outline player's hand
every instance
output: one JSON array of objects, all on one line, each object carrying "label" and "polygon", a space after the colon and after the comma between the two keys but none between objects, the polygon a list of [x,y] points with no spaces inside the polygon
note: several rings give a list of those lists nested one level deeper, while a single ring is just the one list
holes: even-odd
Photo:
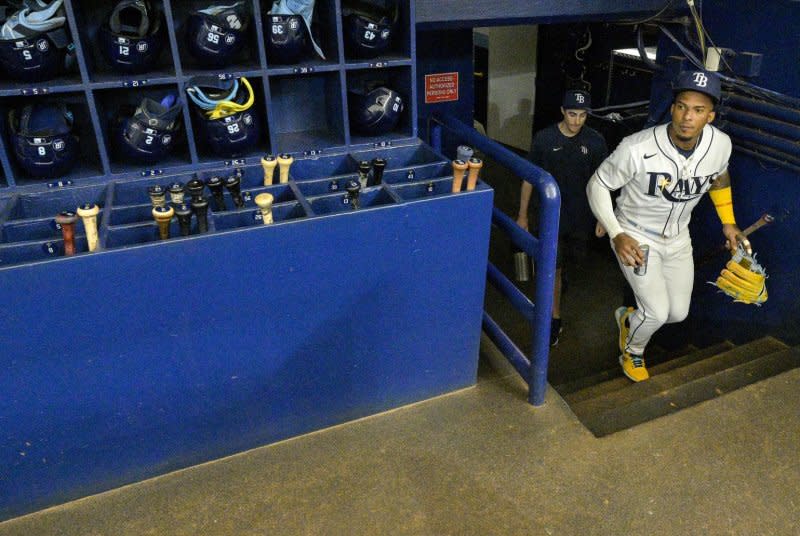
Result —
[{"label": "player's hand", "polygon": [[596,221],[595,232],[595,236],[599,238],[603,237],[607,234],[606,230],[599,221],[597,223]]},{"label": "player's hand", "polygon": [[527,231],[529,230],[528,226],[529,224],[527,215],[518,215],[516,222],[520,227]]},{"label": "player's hand", "polygon": [[623,232],[613,238],[614,247],[617,255],[624,266],[641,266],[644,262],[644,255],[637,241],[627,234]]},{"label": "player's hand", "polygon": [[722,232],[726,239],[726,246],[730,251],[734,252],[740,243],[748,254],[748,255],[752,255],[752,248],[750,242],[747,238],[737,226],[733,224],[722,224]]}]

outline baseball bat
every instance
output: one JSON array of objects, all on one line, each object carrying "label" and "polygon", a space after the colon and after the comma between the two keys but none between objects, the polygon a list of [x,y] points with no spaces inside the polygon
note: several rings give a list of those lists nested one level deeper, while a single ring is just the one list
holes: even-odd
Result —
[{"label": "baseball bat", "polygon": [[152,214],[158,226],[160,239],[165,240],[170,237],[170,223],[176,211],[170,206],[157,206],[152,209]]},{"label": "baseball bat", "polygon": [[99,207],[95,204],[85,204],[77,208],[77,214],[82,220],[86,234],[88,249],[91,252],[96,251],[98,244],[98,239],[97,216],[99,213]]},{"label": "baseball bat", "polygon": [[201,197],[197,199],[192,199],[191,206],[197,218],[198,230],[199,233],[204,233],[208,231],[208,221],[207,217],[208,207],[208,201]]},{"label": "baseball bat", "polygon": [[[768,213],[764,213],[761,217],[752,224],[743,230],[742,229],[742,234],[747,237],[759,229],[775,221],[775,217]],[[704,256],[701,260],[697,262],[697,266],[702,266],[720,254],[725,251],[730,251],[726,244],[724,244],[719,246]]]},{"label": "baseball bat", "polygon": [[290,168],[294,160],[292,156],[286,153],[278,154],[277,162],[278,161],[280,179],[280,183],[287,183],[288,181]]},{"label": "baseball bat", "polygon": [[275,169],[278,163],[274,155],[269,155],[265,155],[265,156],[261,158],[261,163],[264,174],[263,177],[263,185],[273,185],[274,173]]},{"label": "baseball bat", "polygon": [[371,185],[380,185],[382,182],[383,175],[387,164],[386,160],[382,158],[374,158],[372,161],[373,175]]},{"label": "baseball bat", "polygon": [[170,201],[174,205],[180,205],[184,203],[184,188],[183,184],[179,182],[175,182],[169,186]]},{"label": "baseball bat", "polygon": [[221,178],[217,176],[212,176],[206,180],[206,185],[212,193],[212,198],[214,202],[214,210],[218,212],[226,211],[224,196],[224,186]]},{"label": "baseball bat", "polygon": [[359,162],[358,169],[359,181],[362,189],[368,187],[369,177],[369,172],[371,167],[368,161],[363,160]]},{"label": "baseball bat", "polygon": [[163,187],[159,185],[153,185],[148,188],[148,193],[151,203],[153,207],[165,206],[166,202],[166,193]]},{"label": "baseball bat", "polygon": [[64,252],[65,256],[71,256],[75,254],[74,227],[77,220],[77,215],[71,211],[64,211],[55,216],[55,222],[61,226],[62,234],[64,242]]},{"label": "baseball bat", "polygon": [[457,159],[452,162],[453,173],[453,177],[452,192],[461,192],[461,187],[465,173],[468,167],[468,164],[462,160]]},{"label": "baseball bat", "polygon": [[256,205],[258,206],[262,216],[262,220],[263,224],[273,224],[272,205],[275,197],[269,193],[259,193],[254,200]]},{"label": "baseball bat", "polygon": [[181,236],[189,236],[191,227],[191,220],[192,212],[190,207],[183,203],[176,207],[175,208],[175,215],[178,220],[180,231]]},{"label": "baseball bat", "polygon": [[203,181],[195,178],[191,180],[186,183],[185,190],[190,196],[192,201],[202,199],[205,186]]},{"label": "baseball bat", "polygon": [[237,175],[230,175],[225,181],[224,185],[230,194],[236,207],[240,208],[244,206],[244,202],[243,198],[241,194],[241,178]]},{"label": "baseball bat", "polygon": [[475,189],[477,182],[480,170],[483,166],[483,162],[480,158],[473,157],[468,160],[469,173],[467,183],[467,191],[471,191]]},{"label": "baseball bat", "polygon": [[347,195],[349,196],[353,210],[359,210],[359,202],[360,192],[361,186],[359,181],[355,180],[349,180],[346,186]]}]

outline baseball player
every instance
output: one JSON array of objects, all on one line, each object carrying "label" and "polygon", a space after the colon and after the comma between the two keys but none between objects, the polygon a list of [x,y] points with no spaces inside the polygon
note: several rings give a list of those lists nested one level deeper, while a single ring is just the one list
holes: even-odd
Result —
[{"label": "baseball player", "polygon": [[[591,234],[594,222],[584,194],[586,184],[590,176],[608,154],[607,146],[601,134],[585,125],[591,105],[590,93],[579,90],[568,90],[564,95],[561,110],[563,120],[536,132],[527,158],[550,173],[557,181],[561,194],[561,214],[551,327],[551,346],[557,345],[561,328],[561,314],[562,275],[565,254],[578,257],[589,247],[587,239]],[[520,202],[517,224],[525,230],[529,229],[528,211],[533,186],[524,180],[521,187]]]},{"label": "baseball player", "polygon": [[[716,106],[720,98],[720,80],[716,74],[699,70],[680,73],[674,84],[670,123],[649,128],[625,138],[614,152],[599,167],[589,181],[586,190],[591,208],[599,223],[598,232],[607,231],[620,267],[636,298],[637,309],[621,307],[614,311],[619,330],[620,363],[626,376],[636,382],[649,379],[644,358],[645,349],[651,337],[663,324],[682,321],[688,313],[694,277],[692,245],[688,227],[692,211],[707,190],[722,222],[722,232],[731,248],[740,244],[750,253],[750,244],[736,224],[734,217],[728,163],[731,152],[730,138],[710,124],[714,119]],[[621,190],[614,210],[611,192]]]}]

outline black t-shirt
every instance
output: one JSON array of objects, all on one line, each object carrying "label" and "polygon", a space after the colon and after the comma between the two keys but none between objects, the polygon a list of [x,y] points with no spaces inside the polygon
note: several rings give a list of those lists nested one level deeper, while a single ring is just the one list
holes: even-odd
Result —
[{"label": "black t-shirt", "polygon": [[549,172],[557,181],[561,194],[561,206],[560,235],[584,237],[594,229],[594,219],[590,210],[585,190],[587,182],[596,169],[608,155],[605,139],[596,130],[584,125],[578,134],[572,137],[566,137],[560,130],[557,123],[538,131],[534,137],[528,157],[535,164]]}]

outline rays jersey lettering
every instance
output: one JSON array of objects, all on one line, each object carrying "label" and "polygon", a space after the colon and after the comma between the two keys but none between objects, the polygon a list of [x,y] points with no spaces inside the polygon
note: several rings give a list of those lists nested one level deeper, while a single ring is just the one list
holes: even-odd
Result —
[{"label": "rays jersey lettering", "polygon": [[688,158],[684,157],[670,141],[667,131],[668,125],[660,125],[632,135],[625,138],[610,157],[603,162],[595,173],[598,181],[611,191],[622,189],[615,208],[623,228],[626,222],[660,235],[672,237],[687,229],[693,209],[718,176],[726,171],[731,152],[731,142],[728,136],[712,125],[706,125],[694,151]]}]

